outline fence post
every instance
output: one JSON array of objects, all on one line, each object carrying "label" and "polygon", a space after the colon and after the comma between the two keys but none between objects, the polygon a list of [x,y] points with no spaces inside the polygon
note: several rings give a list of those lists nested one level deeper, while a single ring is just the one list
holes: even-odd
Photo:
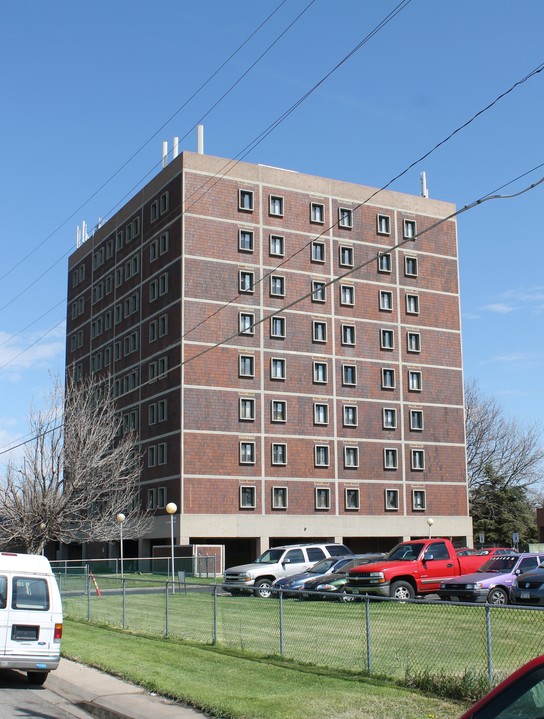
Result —
[{"label": "fence post", "polygon": [[213,645],[217,644],[218,638],[218,593],[219,585],[215,584],[214,587],[213,613]]},{"label": "fence post", "polygon": [[371,649],[370,626],[370,604],[368,594],[365,597],[365,614],[366,636],[366,643],[367,665],[367,673],[370,675],[372,671],[371,656]]},{"label": "fence post", "polygon": [[122,580],[122,625],[123,629],[126,629],[126,580],[124,577]]},{"label": "fence post", "polygon": [[485,606],[486,628],[487,654],[488,681],[491,687],[493,680],[493,674],[492,653],[491,630],[491,615],[490,606]]},{"label": "fence post", "polygon": [[165,638],[169,639],[169,603],[168,580],[165,584]]},{"label": "fence post", "polygon": [[280,589],[279,596],[279,645],[280,655],[283,656],[284,654],[284,643],[283,620],[283,590]]},{"label": "fence post", "polygon": [[87,620],[90,624],[91,618],[91,612],[90,579],[90,575],[87,573],[85,576],[86,587],[87,593]]}]

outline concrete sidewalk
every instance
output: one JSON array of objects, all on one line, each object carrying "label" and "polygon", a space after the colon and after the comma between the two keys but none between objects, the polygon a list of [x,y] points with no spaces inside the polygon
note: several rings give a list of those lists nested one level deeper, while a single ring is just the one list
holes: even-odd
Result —
[{"label": "concrete sidewalk", "polygon": [[60,696],[70,704],[102,719],[202,719],[205,715],[198,711],[161,697],[150,694],[140,687],[130,684],[98,670],[62,658],[57,670],[50,673],[45,685],[48,690]]}]

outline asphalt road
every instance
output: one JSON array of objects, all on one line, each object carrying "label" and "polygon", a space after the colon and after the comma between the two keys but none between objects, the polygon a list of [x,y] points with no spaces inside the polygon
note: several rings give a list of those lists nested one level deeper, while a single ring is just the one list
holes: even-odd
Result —
[{"label": "asphalt road", "polygon": [[44,719],[89,719],[89,714],[74,706],[63,698],[47,689],[47,683],[42,687],[29,685],[26,674],[11,670],[0,670],[0,719],[21,719],[21,717],[33,717]]}]

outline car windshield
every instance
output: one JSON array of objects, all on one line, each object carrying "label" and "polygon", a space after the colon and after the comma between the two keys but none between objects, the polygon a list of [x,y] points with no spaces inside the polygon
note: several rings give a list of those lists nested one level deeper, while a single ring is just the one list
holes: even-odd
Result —
[{"label": "car windshield", "polygon": [[265,551],[261,556],[257,558],[256,563],[270,564],[274,564],[278,562],[281,558],[285,550],[281,549],[270,549]]},{"label": "car windshield", "polygon": [[421,544],[399,545],[392,550],[384,559],[388,561],[396,561],[400,560],[407,561],[412,561],[417,559],[423,548],[424,544],[422,542]]},{"label": "car windshield", "polygon": [[479,568],[478,572],[501,573],[511,572],[519,558],[518,556],[497,556],[499,557],[494,557],[488,560]]},{"label": "car windshield", "polygon": [[331,557],[320,561],[311,568],[307,570],[309,573],[322,574],[328,572],[332,566],[338,562],[338,559],[334,557]]}]

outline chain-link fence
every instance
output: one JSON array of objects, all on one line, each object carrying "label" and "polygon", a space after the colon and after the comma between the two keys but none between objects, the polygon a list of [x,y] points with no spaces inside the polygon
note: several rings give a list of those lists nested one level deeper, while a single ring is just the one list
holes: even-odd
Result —
[{"label": "chain-link fence", "polygon": [[277,655],[322,667],[388,677],[404,681],[419,675],[460,678],[469,674],[483,679],[485,684],[494,685],[526,661],[542,653],[543,610],[523,607],[478,605],[423,600],[403,601],[375,598],[346,602],[315,593],[305,602],[276,593],[268,600],[246,595],[230,596],[216,584],[177,583],[130,578],[60,575],[59,579],[66,617],[169,637],[223,645],[263,655]]}]

